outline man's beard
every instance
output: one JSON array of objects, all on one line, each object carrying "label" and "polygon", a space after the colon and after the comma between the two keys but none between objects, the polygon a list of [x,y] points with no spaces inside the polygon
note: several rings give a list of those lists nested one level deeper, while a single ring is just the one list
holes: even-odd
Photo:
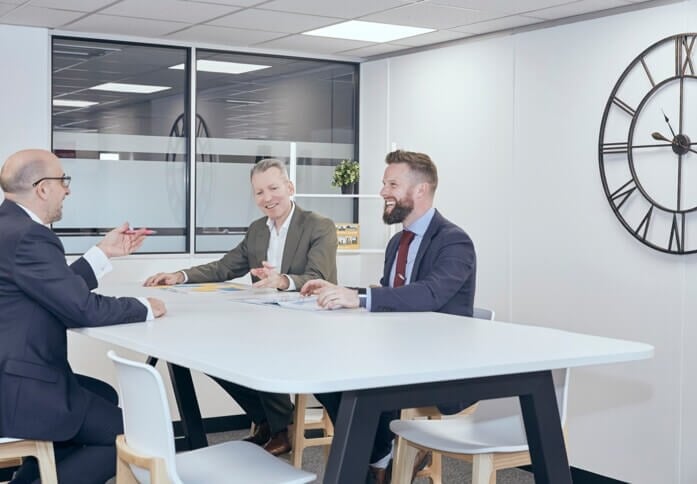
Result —
[{"label": "man's beard", "polygon": [[398,223],[402,223],[411,213],[414,207],[412,201],[396,201],[394,206],[390,212],[384,211],[383,214],[383,222],[389,225]]}]

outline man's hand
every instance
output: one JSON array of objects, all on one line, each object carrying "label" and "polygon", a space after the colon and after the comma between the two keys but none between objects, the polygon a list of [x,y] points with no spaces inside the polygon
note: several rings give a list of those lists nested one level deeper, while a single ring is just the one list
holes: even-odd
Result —
[{"label": "man's hand", "polygon": [[179,272],[171,273],[165,273],[161,272],[149,277],[145,281],[143,285],[145,286],[172,285],[179,284],[184,282],[184,277],[183,273]]},{"label": "man's hand", "polygon": [[323,289],[329,287],[338,287],[333,284],[325,280],[319,279],[313,279],[305,283],[300,290],[301,295],[305,296],[316,295]]},{"label": "man's hand", "polygon": [[329,309],[344,308],[355,308],[359,307],[360,303],[358,292],[355,290],[335,285],[327,281],[317,279],[311,280],[304,284],[301,290],[301,295],[317,295],[317,304],[321,307]]},{"label": "man's hand", "polygon": [[166,308],[164,302],[156,298],[148,297],[147,299],[150,304],[154,317],[158,318],[162,316],[166,313]]},{"label": "man's hand", "polygon": [[258,268],[254,268],[249,271],[254,276],[260,279],[260,280],[254,283],[252,287],[259,288],[274,288],[282,290],[288,289],[289,285],[288,277],[276,271],[274,266],[270,265],[267,261],[262,261],[262,267]]},{"label": "man's hand", "polygon": [[128,222],[124,222],[123,224],[107,233],[102,240],[97,245],[104,253],[108,258],[128,255],[138,249],[142,244],[148,234],[154,233],[147,229],[143,228],[135,230],[130,230]]}]

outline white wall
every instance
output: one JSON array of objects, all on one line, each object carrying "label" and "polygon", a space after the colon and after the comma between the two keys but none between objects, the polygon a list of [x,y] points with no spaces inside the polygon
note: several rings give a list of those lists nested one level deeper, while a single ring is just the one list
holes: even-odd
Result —
[{"label": "white wall", "polygon": [[[569,448],[572,465],[633,483],[697,483],[697,419],[694,415],[697,399],[692,383],[697,377],[697,357],[689,346],[697,337],[697,256],[665,255],[640,244],[619,224],[606,200],[598,171],[597,146],[601,116],[611,89],[628,63],[653,42],[676,33],[694,31],[697,1],[685,2],[512,35],[499,35],[423,52],[365,63],[361,87],[362,105],[361,162],[380,161],[390,144],[431,154],[439,168],[441,183],[436,204],[441,211],[472,235],[478,255],[477,305],[493,307],[501,319],[647,342],[656,346],[656,358],[647,361],[572,371],[569,431]],[[371,119],[385,120],[387,127],[379,130],[367,129]]]}]

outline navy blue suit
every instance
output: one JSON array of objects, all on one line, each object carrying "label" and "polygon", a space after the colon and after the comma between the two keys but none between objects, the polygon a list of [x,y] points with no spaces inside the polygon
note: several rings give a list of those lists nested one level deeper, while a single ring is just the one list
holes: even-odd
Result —
[{"label": "navy blue suit", "polygon": [[[122,428],[120,411],[115,404],[115,393],[106,384],[74,374],[67,360],[67,328],[105,325],[143,321],[147,315],[147,308],[136,299],[104,297],[91,292],[97,285],[97,280],[89,264],[82,257],[68,267],[61,242],[50,229],[32,220],[24,210],[12,201],[6,200],[0,206],[0,436],[56,441],[56,453],[59,481],[73,484],[106,481],[102,474],[115,470],[112,434],[120,432]],[[32,473],[27,471],[20,482],[31,482]],[[107,454],[113,454],[108,463],[102,461]],[[71,474],[79,468],[79,475]]]},{"label": "navy blue suit", "polygon": [[[391,269],[397,254],[401,232],[397,233],[389,242],[386,250],[383,273],[380,283],[382,287],[371,289],[371,311],[378,312],[392,311],[403,312],[439,312],[472,317],[476,280],[476,257],[473,244],[469,236],[460,228],[445,218],[436,210],[432,219],[424,235],[415,260],[409,283],[401,287],[395,288],[389,287]],[[398,410],[386,412],[380,416],[371,462],[375,462],[388,453],[394,435],[389,429],[390,421],[399,417]],[[318,400],[325,406],[332,420],[336,420],[341,394],[337,393],[317,395]],[[439,410],[446,414],[456,413],[475,402],[471,401],[438,405]]]}]

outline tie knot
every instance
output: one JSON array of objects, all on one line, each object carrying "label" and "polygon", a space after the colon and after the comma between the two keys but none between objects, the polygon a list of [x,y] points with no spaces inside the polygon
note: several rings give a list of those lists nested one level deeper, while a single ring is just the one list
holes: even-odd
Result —
[{"label": "tie knot", "polygon": [[400,240],[400,245],[404,244],[409,245],[413,239],[415,235],[415,233],[411,231],[405,229],[402,233]]}]

